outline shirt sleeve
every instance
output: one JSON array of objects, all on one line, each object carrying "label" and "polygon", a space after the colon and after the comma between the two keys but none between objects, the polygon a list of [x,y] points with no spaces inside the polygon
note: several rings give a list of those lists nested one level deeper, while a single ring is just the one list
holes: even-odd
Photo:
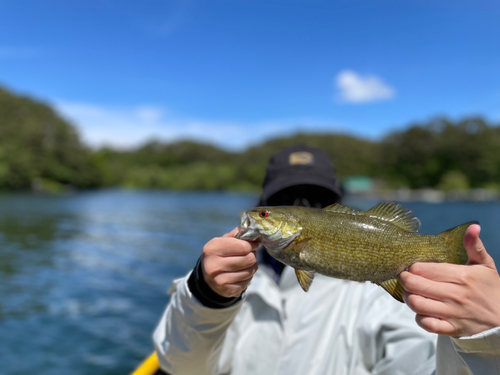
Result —
[{"label": "shirt sleeve", "polygon": [[228,327],[231,325],[242,304],[242,299],[226,308],[212,308],[205,306],[196,299],[188,288],[189,275],[184,278],[175,281],[170,291],[171,299],[160,321],[153,334],[153,339],[161,367],[165,371],[173,375],[193,374],[208,375],[215,373]]},{"label": "shirt sleeve", "polygon": [[360,334],[362,355],[365,368],[373,375],[396,374],[400,373],[418,375],[480,375],[484,374],[493,375],[500,375],[500,326],[469,337],[456,338],[428,333],[415,323],[415,314],[404,304],[397,302],[385,294],[378,296],[376,291],[368,296],[365,307],[364,320]]},{"label": "shirt sleeve", "polygon": [[500,375],[500,327],[497,327],[469,337],[455,338],[447,336],[440,336],[438,340],[438,348],[436,366],[436,375],[473,374],[483,374]]}]

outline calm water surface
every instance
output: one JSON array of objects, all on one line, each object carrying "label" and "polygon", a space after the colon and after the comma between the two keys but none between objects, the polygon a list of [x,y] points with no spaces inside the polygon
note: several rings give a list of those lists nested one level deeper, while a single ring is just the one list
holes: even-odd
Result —
[{"label": "calm water surface", "polygon": [[[0,195],[0,374],[127,374],[152,350],[151,333],[168,299],[166,293],[172,280],[185,274],[195,263],[205,242],[214,236],[227,232],[239,224],[239,213],[255,204],[257,198],[253,195],[224,193],[125,192],[113,190],[62,196],[43,196],[12,194]],[[500,221],[500,203],[477,204],[461,202],[440,204],[404,203],[420,218],[422,225],[421,233],[433,234],[470,220],[480,220],[483,229],[481,236],[488,250],[500,265],[500,235],[497,228]],[[345,203],[364,210],[377,202],[351,199]]]}]

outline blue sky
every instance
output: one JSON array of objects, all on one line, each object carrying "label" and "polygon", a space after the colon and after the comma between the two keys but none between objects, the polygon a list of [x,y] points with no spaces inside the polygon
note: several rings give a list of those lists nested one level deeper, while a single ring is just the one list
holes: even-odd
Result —
[{"label": "blue sky", "polygon": [[140,1],[110,0],[64,1],[0,0],[0,85],[19,93],[32,96],[54,105],[63,116],[79,127],[83,140],[94,146],[108,144],[118,147],[132,147],[154,137],[168,142],[184,137],[213,143],[227,148],[240,149],[275,136],[292,134],[298,131],[351,133],[365,138],[378,139],[393,130],[405,128],[410,122],[445,115],[455,119],[480,114],[493,121],[500,121],[500,5],[497,1],[415,1],[409,0],[279,1],[207,0],[203,1],[147,0]]}]

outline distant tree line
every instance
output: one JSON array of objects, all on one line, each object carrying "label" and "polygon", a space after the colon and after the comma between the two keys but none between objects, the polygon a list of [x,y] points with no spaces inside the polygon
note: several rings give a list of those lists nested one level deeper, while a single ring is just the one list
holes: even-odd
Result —
[{"label": "distant tree line", "polygon": [[100,187],[102,178],[93,160],[94,156],[87,148],[83,146],[74,127],[70,125],[64,120],[49,106],[32,100],[28,98],[15,96],[0,87],[0,189],[28,189],[36,179],[46,180],[48,184],[69,184],[83,188]]},{"label": "distant tree line", "polygon": [[70,187],[82,189],[121,186],[136,188],[149,188],[187,190],[251,190],[260,188],[267,163],[273,153],[287,146],[302,143],[324,150],[334,162],[340,179],[350,176],[360,175],[378,178],[392,188],[405,187],[416,188],[431,187],[447,190],[475,187],[500,189],[500,127],[481,118],[469,118],[454,122],[445,118],[437,118],[424,123],[411,124],[407,129],[391,133],[380,141],[372,141],[341,134],[300,134],[290,137],[274,139],[240,152],[230,152],[210,145],[187,141],[168,144],[151,142],[131,151],[120,151],[107,148],[92,151],[82,143],[75,128],[61,117],[49,106],[26,97],[20,97],[0,88],[0,190],[25,190],[35,188],[52,191]]}]

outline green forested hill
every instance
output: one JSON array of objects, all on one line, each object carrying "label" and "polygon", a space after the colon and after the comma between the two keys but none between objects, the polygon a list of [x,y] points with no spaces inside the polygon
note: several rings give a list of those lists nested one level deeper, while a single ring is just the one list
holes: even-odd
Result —
[{"label": "green forested hill", "polygon": [[49,106],[35,101],[29,98],[16,96],[0,88],[0,189],[28,189],[36,179],[44,180],[49,184],[57,183],[68,184],[85,188],[98,186],[100,182],[99,174],[92,161],[92,155],[81,143],[74,128],[59,117]]},{"label": "green forested hill", "polygon": [[358,175],[373,175],[375,168],[377,144],[343,135],[309,135],[299,134],[292,137],[272,140],[258,146],[252,147],[240,153],[233,153],[221,150],[212,146],[186,141],[170,144],[149,143],[136,150],[128,152],[119,152],[108,149],[99,150],[96,154],[102,168],[108,186],[121,185],[136,187],[148,187],[182,189],[231,189],[246,190],[259,188],[263,180],[266,164],[273,153],[289,145],[301,143],[320,148],[326,151],[335,162],[339,176]]},{"label": "green forested hill", "polygon": [[377,174],[394,183],[412,188],[431,187],[437,187],[446,190],[450,188],[486,187],[498,189],[500,185],[500,129],[498,125],[488,124],[485,119],[473,117],[454,122],[444,118],[438,118],[425,123],[414,124],[404,131],[395,132],[387,136],[380,145],[380,151]]},{"label": "green forested hill", "polygon": [[411,188],[436,187],[444,190],[473,187],[500,188],[500,127],[481,118],[469,118],[454,122],[444,118],[437,118],[424,123],[413,124],[404,130],[394,132],[377,142],[340,134],[298,134],[291,137],[273,139],[239,152],[229,152],[210,145],[187,141],[166,144],[151,142],[131,151],[119,151],[107,148],[92,151],[83,145],[74,127],[61,118],[51,107],[26,97],[20,97],[0,88],[0,189],[29,189],[35,185],[53,191],[66,186],[85,188],[120,186],[144,188],[186,189],[193,190],[236,189],[241,190],[258,189],[263,180],[266,164],[273,153],[289,145],[300,143],[323,149],[334,162],[340,179],[357,174],[380,178],[390,187],[406,186]]}]

